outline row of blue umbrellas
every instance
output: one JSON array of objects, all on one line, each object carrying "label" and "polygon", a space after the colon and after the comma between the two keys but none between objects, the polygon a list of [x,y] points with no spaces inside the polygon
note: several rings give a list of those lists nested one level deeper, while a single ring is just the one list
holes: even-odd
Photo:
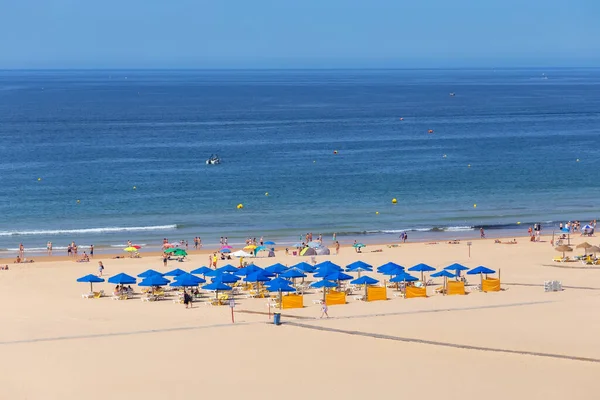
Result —
[{"label": "row of blue umbrellas", "polygon": [[[317,288],[335,287],[339,285],[333,281],[351,280],[353,276],[344,273],[341,267],[330,261],[325,261],[313,266],[303,261],[288,268],[279,262],[264,269],[253,264],[243,268],[238,268],[229,264],[214,270],[207,267],[201,267],[189,273],[178,268],[165,273],[150,269],[137,275],[143,279],[138,285],[143,286],[161,286],[169,284],[175,287],[193,287],[207,281],[194,275],[199,274],[213,278],[211,283],[202,287],[203,289],[219,291],[232,289],[226,284],[237,282],[243,275],[246,282],[252,283],[267,282],[265,283],[278,282],[277,291],[287,291],[294,290],[286,279],[305,278],[307,273],[314,273],[315,277],[323,278],[323,280],[315,282],[310,286]],[[407,282],[419,280],[405,271],[405,267],[389,261],[376,269],[380,273],[392,276],[391,282]],[[488,268],[480,266],[471,270],[463,265],[455,263],[430,276],[455,278],[461,271],[468,270],[467,274],[491,274],[496,272]],[[360,271],[373,271],[373,267],[362,261],[357,261],[346,266],[346,272],[359,272],[359,277],[350,283],[369,286],[379,281],[369,277],[360,277]],[[108,278],[109,283],[120,284],[136,284],[136,278],[123,273]],[[408,269],[408,271],[426,273],[436,269],[422,262]],[[102,278],[92,275],[88,275],[76,280],[80,282],[87,282],[91,284],[97,282],[105,282]],[[164,276],[170,276],[174,277],[175,282],[171,282]],[[279,277],[271,280],[275,276]],[[450,272],[454,271],[456,275]]]}]

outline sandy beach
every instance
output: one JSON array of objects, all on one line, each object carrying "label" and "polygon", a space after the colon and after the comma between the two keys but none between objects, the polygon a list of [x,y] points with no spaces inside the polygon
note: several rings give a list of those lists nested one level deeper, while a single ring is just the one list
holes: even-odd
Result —
[{"label": "sandy beach", "polygon": [[[76,263],[64,257],[40,258],[35,263],[17,265],[8,260],[10,271],[0,271],[1,331],[0,399],[90,399],[143,397],[147,399],[195,397],[286,398],[326,397],[359,398],[376,394],[387,397],[458,398],[481,396],[490,399],[520,398],[573,399],[596,399],[595,377],[600,371],[600,351],[596,345],[600,329],[600,317],[596,311],[600,304],[600,266],[584,266],[580,262],[556,263],[551,260],[558,255],[547,238],[536,244],[520,237],[517,244],[496,244],[493,239],[472,241],[470,258],[466,241],[456,244],[409,243],[397,247],[369,246],[360,254],[345,246],[338,255],[317,257],[317,261],[330,260],[342,266],[360,259],[376,267],[390,260],[409,267],[422,261],[439,269],[457,261],[471,268],[481,265],[501,271],[502,291],[493,294],[474,291],[464,296],[442,296],[433,290],[443,282],[438,278],[428,289],[428,298],[406,299],[394,296],[395,290],[387,289],[388,301],[366,302],[349,299],[346,305],[329,306],[330,319],[320,319],[320,306],[312,303],[323,295],[314,289],[305,295],[303,309],[282,310],[282,326],[272,325],[265,299],[237,298],[234,324],[228,306],[206,306],[206,300],[195,303],[192,310],[170,299],[151,303],[138,300],[82,299],[81,294],[89,291],[89,284],[75,282],[78,277],[97,273],[97,260],[105,263],[105,279],[122,271],[134,276],[150,267],[163,272],[176,268],[191,270],[207,264],[207,253],[191,251],[186,263],[171,262],[165,270],[158,254],[143,253],[140,259],[114,259],[98,255],[91,263]],[[279,250],[275,258],[256,258],[255,263],[263,268],[277,262],[288,265],[311,259],[288,256]],[[544,280],[561,280],[565,291],[545,293],[543,286]],[[106,282],[93,285],[110,294],[114,286]],[[384,281],[383,274],[362,273]],[[468,276],[469,283],[477,284],[480,277]],[[582,243],[585,239],[576,237],[572,244]],[[585,240],[597,245],[596,236]]]}]

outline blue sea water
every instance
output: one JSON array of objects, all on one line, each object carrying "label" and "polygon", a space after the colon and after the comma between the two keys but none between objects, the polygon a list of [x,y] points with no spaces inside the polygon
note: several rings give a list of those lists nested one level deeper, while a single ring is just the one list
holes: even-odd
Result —
[{"label": "blue sea water", "polygon": [[[175,241],[201,235],[204,243],[217,243],[220,236],[228,236],[231,242],[240,243],[248,236],[263,236],[282,244],[292,244],[305,232],[333,234],[343,241],[395,240],[402,229],[414,232],[411,236],[476,235],[478,227],[525,230],[528,223],[541,222],[552,228],[560,221],[579,219],[586,222],[599,216],[600,175],[597,164],[600,145],[600,69],[504,70],[128,71],[0,71],[0,251],[12,252],[22,241],[28,249],[44,248],[49,239],[57,249],[73,240],[102,247],[118,246],[129,240],[150,246],[161,245],[163,236]],[[224,163],[207,167],[204,159],[217,152]]]}]

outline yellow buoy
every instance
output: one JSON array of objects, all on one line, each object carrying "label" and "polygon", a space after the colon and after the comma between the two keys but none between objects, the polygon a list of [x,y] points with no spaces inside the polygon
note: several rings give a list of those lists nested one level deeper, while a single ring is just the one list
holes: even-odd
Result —
[{"label": "yellow buoy", "polygon": [[79,198],[76,202],[79,204],[80,202]]},{"label": "yellow buoy", "polygon": [[520,225],[522,223],[519,221],[518,220],[517,225]]},{"label": "yellow buoy", "polygon": [[477,204],[474,204],[473,207],[476,208],[477,206]]},{"label": "yellow buoy", "polygon": [[377,211],[374,213],[377,215],[380,213]]},{"label": "yellow buoy", "polygon": [[136,190],[138,188],[135,186],[133,186],[133,190]]},{"label": "yellow buoy", "polygon": [[244,205],[243,207],[243,203],[242,205],[241,203],[237,205],[237,209],[243,209]]},{"label": "yellow buoy", "polygon": [[393,198],[392,201],[393,204],[397,204],[397,199],[395,198]]},{"label": "yellow buoy", "polygon": [[269,192],[267,192],[266,191],[265,196],[269,196]]},{"label": "yellow buoy", "polygon": [[43,179],[39,178],[36,180],[40,181]]}]

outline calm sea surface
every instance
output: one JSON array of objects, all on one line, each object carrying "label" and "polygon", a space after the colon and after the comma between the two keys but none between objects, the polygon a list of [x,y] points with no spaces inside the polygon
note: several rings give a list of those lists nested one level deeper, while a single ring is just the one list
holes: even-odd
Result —
[{"label": "calm sea surface", "polygon": [[[272,71],[0,71],[0,253],[13,254],[21,241],[28,249],[43,248],[49,239],[57,249],[74,240],[80,244],[116,248],[128,240],[157,247],[165,236],[174,241],[201,236],[204,243],[217,243],[220,236],[229,236],[230,242],[241,243],[246,236],[263,236],[282,244],[294,244],[304,232],[322,233],[328,240],[335,231],[342,242],[383,240],[394,241],[401,230],[409,230],[409,237],[466,237],[476,235],[481,225],[491,233],[524,232],[529,223],[543,222],[549,230],[560,222],[575,218],[587,222],[599,215],[600,173],[597,162],[600,145],[600,70],[528,70]],[[214,152],[224,160],[221,165],[207,166],[204,161]]]}]

